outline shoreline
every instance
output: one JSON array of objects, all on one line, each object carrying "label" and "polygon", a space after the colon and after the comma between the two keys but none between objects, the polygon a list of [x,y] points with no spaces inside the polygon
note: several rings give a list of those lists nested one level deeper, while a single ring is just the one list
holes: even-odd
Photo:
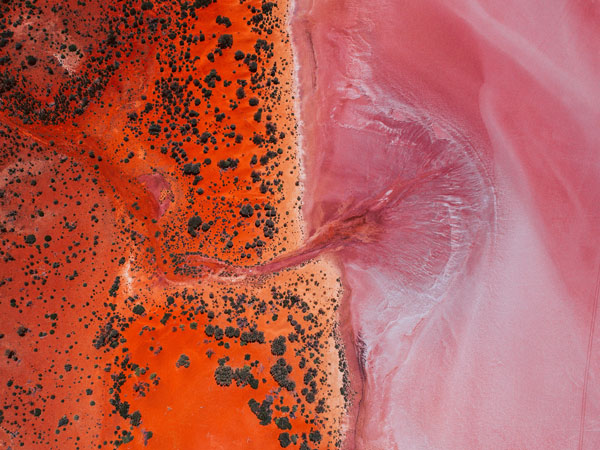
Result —
[{"label": "shoreline", "polygon": [[[310,126],[305,118],[312,112],[315,118],[316,107],[311,108],[307,103],[310,90],[316,88],[316,64],[315,55],[311,58],[308,53],[312,45],[310,41],[310,33],[306,28],[307,21],[306,15],[312,8],[312,2],[303,8],[299,4],[299,0],[290,0],[288,6],[288,16],[286,23],[290,37],[293,59],[294,106],[298,125],[297,140],[297,156],[299,163],[299,173],[301,205],[300,215],[303,240],[307,239],[309,231],[314,231],[315,227],[311,224],[307,208],[307,180],[310,175],[307,165],[311,156],[310,149],[316,149],[315,144],[306,135],[306,129]],[[355,342],[355,332],[351,316],[351,289],[346,281],[346,274],[337,254],[333,253],[321,257],[327,265],[335,269],[340,274],[340,285],[335,340],[340,347],[338,362],[344,369],[341,373],[343,379],[342,394],[344,401],[344,412],[340,433],[342,449],[355,449],[356,438],[364,387],[362,371]]]}]

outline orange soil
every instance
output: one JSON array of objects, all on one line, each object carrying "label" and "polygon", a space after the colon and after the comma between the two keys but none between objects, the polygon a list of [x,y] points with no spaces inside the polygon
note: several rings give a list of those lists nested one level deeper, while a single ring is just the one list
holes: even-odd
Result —
[{"label": "orange soil", "polygon": [[[301,242],[291,50],[285,25],[287,2],[265,7],[260,0],[244,1],[199,2],[195,15],[175,2],[132,3],[74,2],[26,6],[26,2],[4,7],[8,43],[0,48],[0,58],[8,56],[0,70],[0,156],[0,258],[0,344],[5,356],[0,365],[1,390],[0,448],[150,448],[161,449],[282,448],[290,439],[290,448],[333,448],[339,444],[344,408],[342,371],[335,328],[340,286],[335,269],[320,259],[298,268],[259,277],[227,277],[228,266],[252,266],[292,252]],[[214,374],[220,365],[238,369],[250,366],[227,386],[218,386]],[[276,381],[270,370],[282,356],[291,369],[286,379],[290,390]],[[248,404],[272,400],[269,423],[263,426]],[[234,44],[210,61],[222,34],[231,34]],[[271,343],[279,336],[286,336],[284,356],[273,355]],[[206,326],[231,330],[221,340],[207,334]],[[256,57],[257,71],[250,72],[252,59],[234,59],[237,50]],[[260,342],[243,343],[254,331],[263,333]],[[239,80],[245,80],[245,98],[238,98]],[[229,17],[232,26],[215,21],[218,15]],[[206,38],[188,44],[181,35]],[[150,134],[152,124],[161,124],[158,136]],[[264,49],[254,49],[257,39],[264,39]],[[221,77],[210,81],[211,68]],[[258,105],[250,106],[250,97],[258,98]],[[227,168],[227,157],[238,166]],[[213,91],[208,100],[202,89]]]}]

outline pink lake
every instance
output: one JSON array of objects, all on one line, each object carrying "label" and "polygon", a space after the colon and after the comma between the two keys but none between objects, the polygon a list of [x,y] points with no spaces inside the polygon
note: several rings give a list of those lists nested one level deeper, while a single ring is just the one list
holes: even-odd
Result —
[{"label": "pink lake", "polygon": [[596,332],[600,252],[600,3],[557,0],[447,0],[371,0],[296,0],[292,23],[298,68],[305,169],[304,215],[314,242],[324,235],[344,274],[345,295],[341,318],[355,396],[345,446],[351,449],[600,449],[600,338]]}]

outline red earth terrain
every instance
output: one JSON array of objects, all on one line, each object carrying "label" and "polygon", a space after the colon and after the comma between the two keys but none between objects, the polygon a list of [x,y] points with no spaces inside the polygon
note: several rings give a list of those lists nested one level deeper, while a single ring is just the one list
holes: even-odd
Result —
[{"label": "red earth terrain", "polygon": [[286,26],[287,2],[203,0],[185,2],[155,1],[19,2],[1,3],[0,80],[0,137],[2,141],[0,189],[1,236],[0,325],[1,364],[0,448],[55,449],[129,448],[194,449],[336,448],[341,441],[345,363],[335,323],[340,287],[337,270],[323,258],[292,270],[249,270],[293,249],[303,237],[300,215],[300,189],[291,47]]}]

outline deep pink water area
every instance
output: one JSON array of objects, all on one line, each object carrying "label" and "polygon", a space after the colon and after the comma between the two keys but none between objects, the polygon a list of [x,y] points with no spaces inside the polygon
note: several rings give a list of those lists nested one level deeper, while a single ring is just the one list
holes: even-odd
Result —
[{"label": "deep pink water area", "polygon": [[600,275],[600,3],[589,1],[541,0],[297,0],[292,26],[298,60],[306,171],[304,212],[315,247],[334,251],[343,273],[346,290],[342,318],[356,396],[346,446],[355,449],[600,449],[600,333],[596,318]]}]

